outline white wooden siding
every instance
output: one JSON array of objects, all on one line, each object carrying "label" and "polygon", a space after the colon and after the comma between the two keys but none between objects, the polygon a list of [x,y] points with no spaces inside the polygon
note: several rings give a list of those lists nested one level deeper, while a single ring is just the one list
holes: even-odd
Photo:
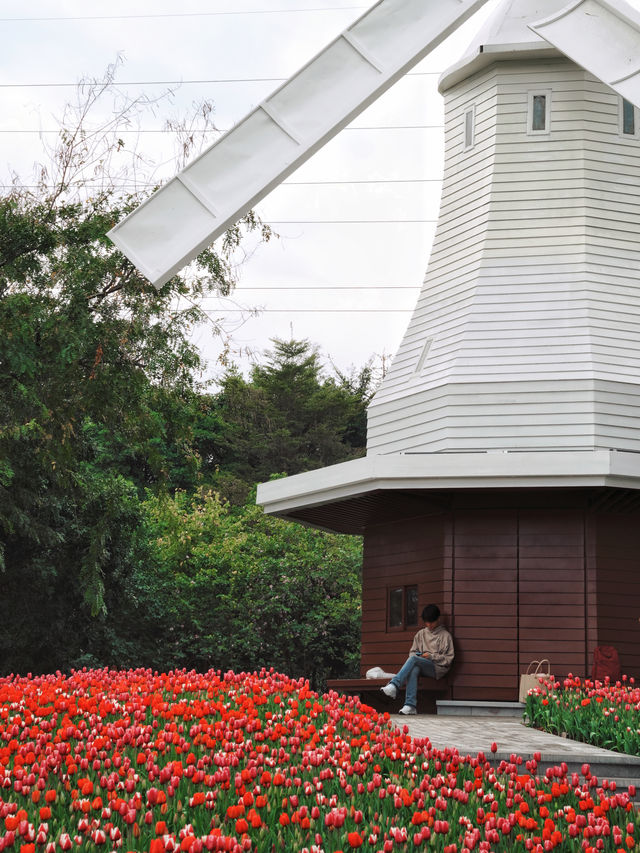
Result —
[{"label": "white wooden siding", "polygon": [[[616,448],[640,451],[640,432],[634,429],[640,405],[640,139],[619,134],[619,96],[567,59],[501,61],[452,87],[446,94],[445,165],[440,216],[424,285],[397,357],[369,409],[368,453],[427,452],[493,449],[573,449]],[[549,135],[528,135],[527,130],[528,92],[552,90]],[[475,107],[474,146],[464,151],[464,114]],[[415,370],[427,339],[433,339],[423,369]]]}]

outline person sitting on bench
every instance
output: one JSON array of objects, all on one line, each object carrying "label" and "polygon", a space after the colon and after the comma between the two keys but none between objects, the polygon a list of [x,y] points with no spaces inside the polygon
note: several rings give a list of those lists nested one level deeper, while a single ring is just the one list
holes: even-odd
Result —
[{"label": "person sitting on bench", "polygon": [[396,699],[398,689],[406,686],[405,703],[398,713],[405,715],[416,715],[418,677],[422,675],[436,679],[443,677],[450,670],[454,657],[454,649],[451,634],[439,623],[440,611],[437,605],[429,604],[423,609],[422,620],[426,623],[426,627],[418,631],[413,640],[409,657],[400,670],[389,683],[381,688],[382,693],[389,698]]}]

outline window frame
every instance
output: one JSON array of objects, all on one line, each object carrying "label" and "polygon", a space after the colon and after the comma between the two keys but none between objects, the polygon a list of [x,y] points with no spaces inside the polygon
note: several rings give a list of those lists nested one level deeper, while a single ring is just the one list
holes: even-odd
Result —
[{"label": "window frame", "polygon": [[433,337],[427,337],[424,342],[416,363],[412,376],[420,376],[423,371],[429,355],[434,339]]},{"label": "window frame", "polygon": [[[640,112],[634,104],[623,97],[624,96],[619,95],[618,100],[618,131],[621,138],[626,139],[637,139],[640,135]],[[633,114],[634,128],[633,133],[627,133],[624,129],[624,107],[625,103],[629,104],[633,110]]]},{"label": "window frame", "polygon": [[[419,619],[418,606],[419,599],[418,594],[418,584],[405,584],[400,583],[387,586],[387,613],[386,626],[387,632],[393,632],[404,631],[410,629],[417,628]],[[394,592],[401,592],[400,612],[401,614],[401,621],[397,624],[391,624],[391,616],[392,606],[391,597]],[[416,606],[415,622],[408,620],[408,611],[409,593],[414,590]]]},{"label": "window frame", "polygon": [[[472,150],[475,146],[475,103],[463,111],[463,151],[466,152]],[[468,122],[469,117],[470,132],[468,138],[467,134]]]},{"label": "window frame", "polygon": [[[550,135],[552,94],[552,89],[535,89],[527,91],[527,135],[534,136],[546,136]],[[534,99],[540,96],[545,97],[545,127],[542,129],[533,129],[534,111]]]}]

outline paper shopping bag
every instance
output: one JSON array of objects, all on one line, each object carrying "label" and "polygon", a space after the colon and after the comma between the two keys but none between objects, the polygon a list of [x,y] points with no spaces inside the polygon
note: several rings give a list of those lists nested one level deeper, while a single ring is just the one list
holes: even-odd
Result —
[{"label": "paper shopping bag", "polygon": [[519,703],[525,703],[529,691],[533,688],[539,688],[546,691],[548,683],[552,681],[552,677],[550,673],[549,659],[533,660],[529,665],[526,673],[520,675],[519,698]]}]

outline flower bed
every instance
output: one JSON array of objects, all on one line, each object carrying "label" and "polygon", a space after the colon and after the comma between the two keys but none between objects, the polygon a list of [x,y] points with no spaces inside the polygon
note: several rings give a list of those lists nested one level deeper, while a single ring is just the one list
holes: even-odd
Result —
[{"label": "flower bed", "polygon": [[144,670],[124,672],[103,670],[51,676],[0,679],[0,850],[28,853],[103,849],[159,853],[216,851],[345,851],[361,847],[386,853],[426,848],[449,853],[476,850],[632,850],[640,838],[640,816],[634,811],[628,794],[592,777],[586,765],[581,776],[568,774],[566,766],[538,769],[539,755],[526,762],[514,755],[509,762],[492,763],[488,756],[460,756],[455,749],[434,750],[428,740],[414,739],[357,699],[333,693],[320,697],[303,681],[294,681],[271,671],[252,674],[180,672],[160,675]]},{"label": "flower bed", "polygon": [[556,734],[564,734],[572,739],[630,755],[640,756],[640,688],[635,685],[634,679],[623,676],[622,680],[613,684],[583,680],[570,674],[562,682],[556,681],[548,690],[544,685],[530,692],[526,702],[526,720],[534,727]]}]

